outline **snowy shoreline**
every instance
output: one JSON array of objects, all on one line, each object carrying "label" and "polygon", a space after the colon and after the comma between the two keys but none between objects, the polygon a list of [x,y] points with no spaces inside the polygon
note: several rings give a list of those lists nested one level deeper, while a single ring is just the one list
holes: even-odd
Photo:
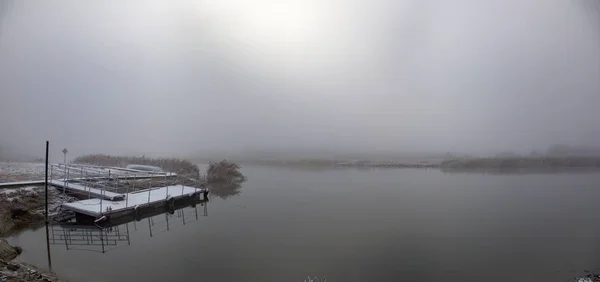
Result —
[{"label": "snowy shoreline", "polygon": [[[22,246],[14,247],[8,244],[3,238],[9,237],[22,231],[39,226],[44,225],[44,187],[34,185],[13,189],[0,189],[0,245],[0,249],[5,251],[0,253],[0,281],[61,281],[55,274],[26,263],[15,261],[20,253],[12,250],[21,250]],[[39,180],[44,178],[45,170],[45,163],[38,163],[0,162],[0,183],[20,181]],[[70,197],[63,195],[52,187],[49,191],[49,212],[56,211],[64,201],[70,201]]]}]

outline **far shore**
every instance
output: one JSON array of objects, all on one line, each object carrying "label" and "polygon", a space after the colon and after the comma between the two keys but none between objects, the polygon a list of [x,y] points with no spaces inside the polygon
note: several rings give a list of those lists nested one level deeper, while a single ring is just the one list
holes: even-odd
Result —
[{"label": "far shore", "polygon": [[440,169],[444,171],[495,170],[559,170],[600,169],[600,156],[592,157],[526,157],[486,158],[460,158],[431,162],[426,161],[420,162],[384,161],[371,161],[363,160],[359,161],[331,160],[324,159],[288,160],[235,160],[235,162],[245,165],[254,165],[288,167],[340,168],[348,167],[351,168],[411,168]]}]

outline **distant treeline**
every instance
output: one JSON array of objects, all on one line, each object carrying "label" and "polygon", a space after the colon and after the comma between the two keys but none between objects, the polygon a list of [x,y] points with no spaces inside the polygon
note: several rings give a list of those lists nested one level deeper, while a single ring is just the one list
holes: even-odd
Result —
[{"label": "distant treeline", "polygon": [[102,166],[107,166],[124,167],[130,164],[135,164],[155,166],[161,167],[165,171],[173,172],[181,174],[187,174],[198,175],[199,171],[198,167],[190,162],[189,161],[175,158],[158,158],[136,157],[114,156],[99,154],[95,154],[93,155],[87,155],[78,157],[73,160],[74,163],[95,165]]},{"label": "distant treeline", "polygon": [[359,167],[404,168],[432,168],[439,167],[439,162],[435,163],[424,162],[418,163],[383,161],[346,161],[338,160],[316,159],[307,159],[305,160],[266,160],[236,161],[239,163],[255,165],[273,166],[292,167]]},{"label": "distant treeline", "polygon": [[323,159],[278,161],[246,161],[247,164],[273,166],[294,167],[345,167],[368,168],[431,168],[454,169],[528,169],[568,168],[600,168],[600,157],[562,157],[542,156],[538,157],[518,156],[513,157],[468,158],[455,158],[437,162],[403,162],[399,161],[395,162],[391,161],[387,162],[377,161],[350,161],[328,160]]},{"label": "distant treeline", "polygon": [[600,157],[521,157],[499,158],[478,158],[462,159],[448,160],[441,163],[441,168],[454,169],[504,169],[527,168],[600,168]]}]

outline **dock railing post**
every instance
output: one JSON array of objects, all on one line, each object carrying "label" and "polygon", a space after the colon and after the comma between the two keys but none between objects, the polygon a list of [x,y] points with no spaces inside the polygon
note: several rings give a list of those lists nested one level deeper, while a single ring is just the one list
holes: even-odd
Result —
[{"label": "dock railing post", "polygon": [[65,167],[63,177],[63,188],[62,186],[63,190],[63,195],[64,195],[67,183],[67,174],[66,165]]},{"label": "dock railing post", "polygon": [[[91,186],[89,187],[87,187],[88,182],[86,181],[88,180],[85,181],[88,192],[88,199],[91,199]],[[88,176],[87,171],[86,173],[86,180],[88,178]],[[90,183],[89,183],[90,185],[92,184]]]},{"label": "dock railing post", "polygon": [[[126,209],[128,206],[128,202],[129,190],[129,186],[130,185],[126,184],[126,191],[125,195],[126,203]],[[132,183],[133,185],[133,182]]]},{"label": "dock railing post", "polygon": [[[105,189],[103,184],[100,188],[100,196],[101,194],[100,199],[101,199],[100,206],[100,215],[104,214],[103,213],[103,203],[104,193]],[[110,174],[110,169],[109,171],[109,176]]]}]

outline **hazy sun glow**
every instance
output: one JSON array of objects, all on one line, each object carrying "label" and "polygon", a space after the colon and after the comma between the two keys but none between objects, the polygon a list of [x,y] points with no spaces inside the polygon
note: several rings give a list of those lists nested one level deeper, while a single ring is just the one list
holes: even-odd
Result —
[{"label": "hazy sun glow", "polygon": [[242,24],[240,32],[269,44],[284,44],[288,45],[297,44],[303,45],[312,41],[317,37],[318,31],[318,17],[314,8],[305,3],[297,3],[278,2],[267,6],[254,6],[250,9],[246,10],[240,14]]},{"label": "hazy sun glow", "polygon": [[208,3],[196,4],[199,14],[210,19],[219,35],[235,41],[237,46],[246,46],[264,59],[273,62],[297,66],[308,64],[307,59],[312,56],[318,55],[331,45],[323,42],[328,39],[325,30],[331,26],[331,21],[324,22],[324,18],[331,16],[322,5],[310,0],[302,1],[293,0],[289,1],[278,1],[261,0],[241,3],[237,1],[216,1]]}]

